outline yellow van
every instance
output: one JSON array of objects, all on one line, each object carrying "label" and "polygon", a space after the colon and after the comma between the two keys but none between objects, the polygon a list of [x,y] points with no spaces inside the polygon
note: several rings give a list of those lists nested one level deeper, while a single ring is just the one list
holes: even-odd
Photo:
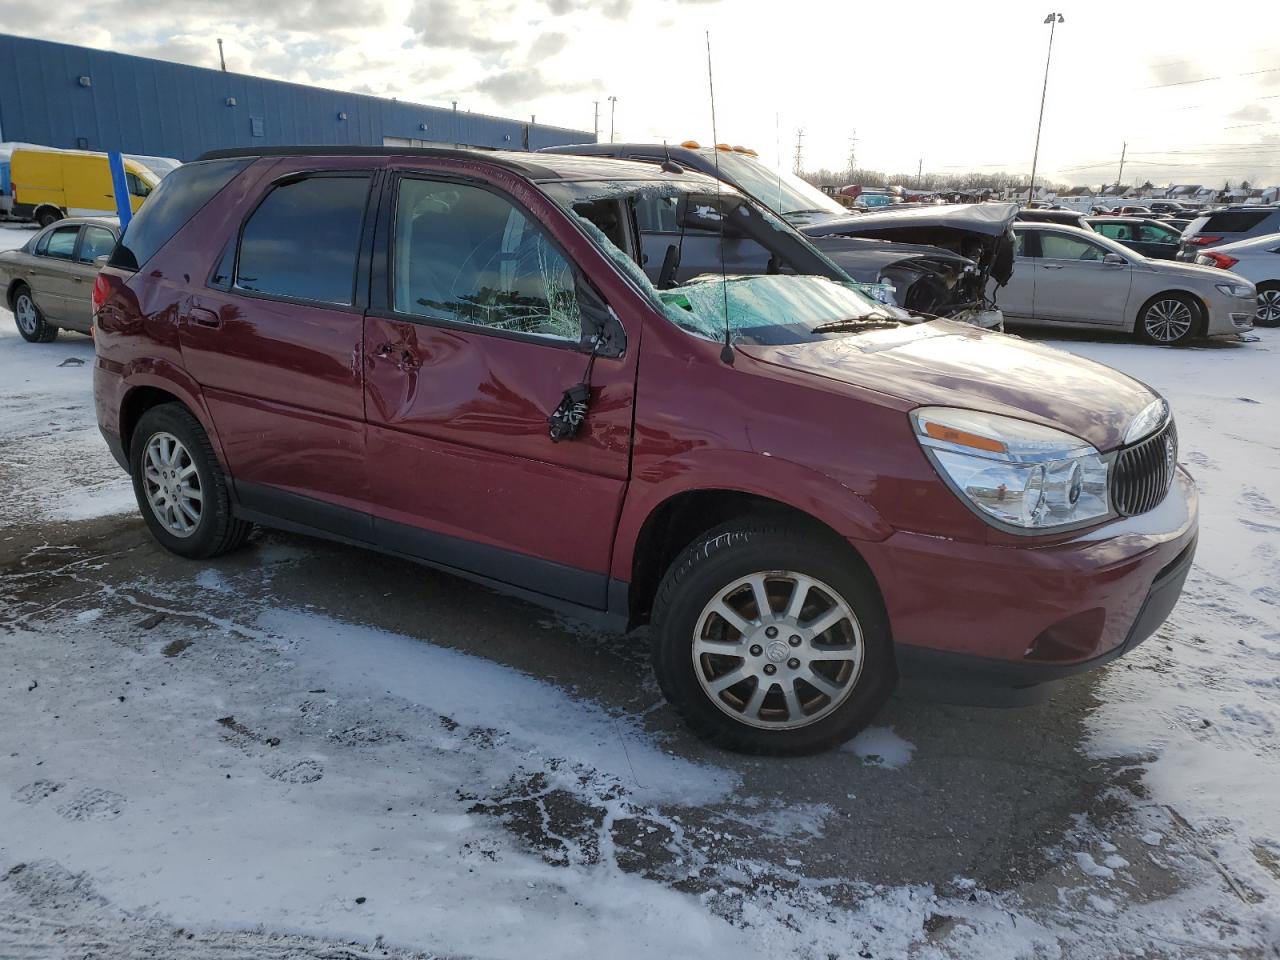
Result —
[{"label": "yellow van", "polygon": [[[67,216],[95,216],[114,215],[117,210],[106,153],[22,147],[14,150],[10,162],[10,177],[13,194],[13,217],[36,220],[43,227]],[[160,179],[145,165],[126,157],[124,161],[131,207],[135,212]]]}]

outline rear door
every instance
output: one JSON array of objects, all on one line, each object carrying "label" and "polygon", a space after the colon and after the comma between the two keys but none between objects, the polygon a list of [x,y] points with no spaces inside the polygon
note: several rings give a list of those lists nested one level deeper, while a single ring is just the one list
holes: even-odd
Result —
[{"label": "rear door", "polygon": [[358,540],[368,540],[362,352],[364,291],[356,278],[365,236],[371,236],[374,207],[370,199],[378,184],[381,159],[326,158],[321,169],[312,161],[282,159],[227,243],[221,258],[205,285],[195,284],[180,321],[182,351],[187,370],[201,384],[242,504],[247,508]]},{"label": "rear door", "polygon": [[[567,252],[573,229],[545,197],[526,183],[454,177],[405,170],[387,189],[374,264],[371,310],[365,321],[366,400],[369,478],[378,540],[393,550],[599,609],[604,607],[612,541],[629,471],[638,328],[633,326],[623,355],[590,358],[586,345],[595,323],[610,310]],[[575,439],[552,441],[548,420],[567,390],[589,377],[592,403]]]},{"label": "rear door", "polygon": [[1117,326],[1126,322],[1126,309],[1132,280],[1131,263],[1115,264],[1103,262],[1108,249],[1082,236],[1050,229],[1039,231],[1040,255],[1036,271],[1035,311],[1037,318],[1048,321]]},{"label": "rear door", "polygon": [[86,224],[82,229],[75,259],[67,268],[71,282],[66,321],[69,327],[86,333],[90,331],[92,324],[91,292],[98,270],[95,261],[98,257],[109,255],[114,247],[117,237],[113,230],[96,224]]}]

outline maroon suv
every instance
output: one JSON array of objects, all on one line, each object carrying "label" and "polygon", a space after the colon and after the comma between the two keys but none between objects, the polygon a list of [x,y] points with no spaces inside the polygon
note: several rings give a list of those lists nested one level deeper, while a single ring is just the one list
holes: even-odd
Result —
[{"label": "maroon suv", "polygon": [[[1176,432],[1167,404],[1148,387],[1106,367],[1019,339],[944,321],[928,322],[874,302],[770,211],[697,173],[605,159],[454,151],[296,148],[214,154],[169,174],[132,222],[95,285],[97,414],[108,445],[133,478],[141,513],[160,544],[185,557],[210,557],[243,544],[254,522],[370,547],[450,571],[611,627],[649,626],[656,672],[666,696],[697,732],[734,748],[770,752],[810,751],[845,739],[871,719],[901,674],[926,680],[941,697],[1028,700],[1063,676],[1110,661],[1150,635],[1174,606],[1193,556],[1197,527],[1195,487],[1176,461]],[[713,237],[723,250],[723,275],[681,266],[681,252]],[[747,276],[740,265],[767,263],[767,273]]]}]

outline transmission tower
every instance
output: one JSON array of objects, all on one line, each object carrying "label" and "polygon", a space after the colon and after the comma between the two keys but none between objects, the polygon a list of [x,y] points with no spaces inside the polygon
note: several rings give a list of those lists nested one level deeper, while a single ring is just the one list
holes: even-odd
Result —
[{"label": "transmission tower", "polygon": [[794,163],[794,167],[793,172],[798,176],[803,174],[803,144],[804,132],[803,128],[797,128],[796,135],[796,141]]}]

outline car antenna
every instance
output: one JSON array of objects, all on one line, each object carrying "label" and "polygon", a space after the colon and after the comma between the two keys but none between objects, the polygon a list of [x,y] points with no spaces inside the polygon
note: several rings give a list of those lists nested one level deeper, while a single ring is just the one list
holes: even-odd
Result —
[{"label": "car antenna", "polygon": [[663,145],[665,156],[665,162],[660,165],[660,169],[665,172],[675,174],[679,174],[684,172],[684,168],[671,158],[667,142],[664,138]]},{"label": "car antenna", "polygon": [[732,365],[734,361],[734,350],[732,345],[728,301],[728,294],[724,247],[725,238],[724,227],[725,214],[720,200],[722,183],[719,168],[719,144],[716,123],[710,33],[706,30],[706,39],[708,70],[708,76],[713,134],[713,152],[716,175],[716,193],[719,218],[719,248],[724,310],[724,343],[720,357],[724,363]]}]

